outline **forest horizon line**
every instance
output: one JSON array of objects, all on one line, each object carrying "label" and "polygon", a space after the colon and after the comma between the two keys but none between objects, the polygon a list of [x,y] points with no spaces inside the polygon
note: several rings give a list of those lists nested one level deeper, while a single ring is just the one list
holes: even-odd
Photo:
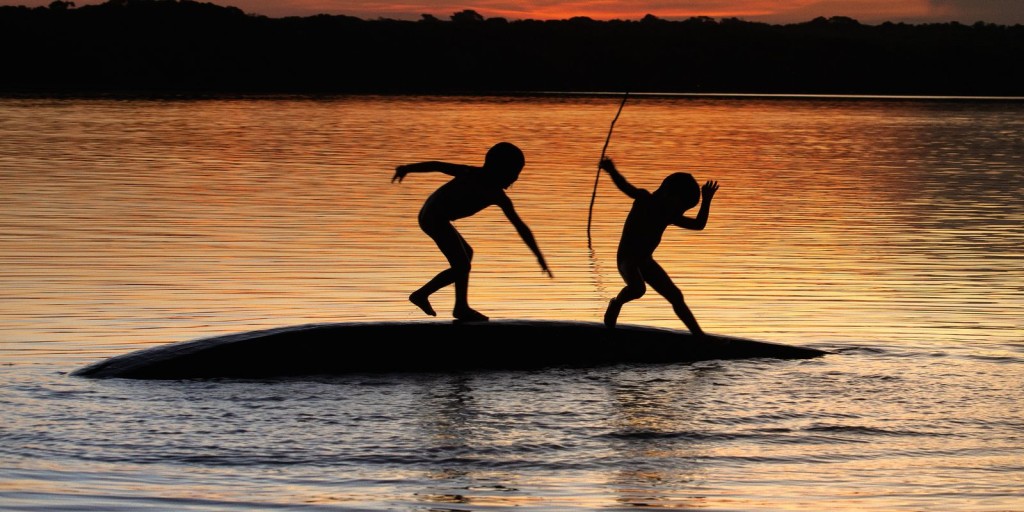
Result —
[{"label": "forest horizon line", "polygon": [[699,16],[673,22],[648,14],[641,19],[597,21],[587,17],[551,20],[487,18],[470,9],[451,14],[447,20],[425,13],[419,20],[365,19],[344,15],[269,17],[244,13],[240,8],[186,0],[114,0],[75,8],[74,2],[56,0],[47,7],[0,6],[0,41],[8,47],[7,70],[0,79],[0,94],[144,93],[197,94],[349,94],[353,93],[480,94],[542,92],[622,91],[658,93],[820,94],[964,96],[1024,96],[1024,26],[986,23],[864,24],[842,15],[786,25]]}]

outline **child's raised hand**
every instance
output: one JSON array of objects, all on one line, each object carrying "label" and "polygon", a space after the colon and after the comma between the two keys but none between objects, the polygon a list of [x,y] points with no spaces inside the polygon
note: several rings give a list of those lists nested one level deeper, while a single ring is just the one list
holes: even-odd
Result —
[{"label": "child's raised hand", "polygon": [[609,172],[617,172],[614,164],[610,157],[603,157],[599,165],[599,168],[605,170]]},{"label": "child's raised hand", "polygon": [[395,173],[391,180],[392,184],[397,180],[400,184],[404,178],[408,173],[407,166],[401,165],[396,167]]},{"label": "child's raised hand", "polygon": [[710,201],[719,187],[717,181],[713,181],[709,180],[702,187],[702,196],[705,201]]}]

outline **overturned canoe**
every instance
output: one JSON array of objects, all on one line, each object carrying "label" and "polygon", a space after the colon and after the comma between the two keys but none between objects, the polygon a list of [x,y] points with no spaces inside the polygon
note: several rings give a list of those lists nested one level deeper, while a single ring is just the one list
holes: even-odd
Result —
[{"label": "overturned canoe", "polygon": [[694,337],[686,331],[631,325],[610,329],[596,322],[535,320],[494,320],[487,322],[462,323],[439,321],[364,322],[310,324],[255,331],[168,344],[109,358],[74,371],[71,375],[102,378],[163,379],[218,378],[253,378],[391,372],[442,372],[476,370],[514,370],[553,367],[580,367],[630,363],[648,364],[689,362],[718,359],[763,358],[802,359],[818,357],[827,353],[816,349],[723,336]]}]

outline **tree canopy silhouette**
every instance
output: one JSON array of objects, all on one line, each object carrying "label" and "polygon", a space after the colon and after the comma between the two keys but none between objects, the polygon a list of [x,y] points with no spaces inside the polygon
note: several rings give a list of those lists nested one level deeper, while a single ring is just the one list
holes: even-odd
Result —
[{"label": "tree canopy silhouette", "polygon": [[597,21],[583,16],[562,20],[514,20],[487,18],[470,9],[454,13],[446,20],[426,13],[416,22],[387,19],[366,20],[342,15],[273,18],[247,14],[236,8],[185,0],[110,0],[104,4],[75,7],[74,2],[56,0],[47,7],[0,7],[0,44],[8,48],[0,93],[459,93],[480,94],[547,91],[596,91],[833,94],[993,95],[1024,96],[1024,67],[1018,64],[1024,52],[1024,26],[949,23],[923,24],[885,23],[873,26],[842,16],[784,25],[702,17],[672,22],[649,14],[640,20]]}]

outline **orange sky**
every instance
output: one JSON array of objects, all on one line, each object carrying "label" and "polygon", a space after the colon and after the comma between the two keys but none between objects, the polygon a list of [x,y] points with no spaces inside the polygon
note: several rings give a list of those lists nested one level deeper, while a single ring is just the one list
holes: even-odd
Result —
[{"label": "orange sky", "polygon": [[[787,23],[807,21],[819,16],[847,16],[868,24],[876,24],[886,21],[914,23],[959,21],[968,25],[977,21],[1002,24],[1024,24],[1024,0],[647,0],[625,1],[589,0],[475,0],[465,3],[451,0],[240,0],[213,0],[214,4],[237,7],[248,13],[275,17],[323,14],[344,14],[366,19],[387,18],[416,20],[423,14],[430,14],[445,20],[453,13],[471,8],[485,17],[504,17],[510,19],[564,19],[576,16],[586,16],[601,20],[612,19],[637,20],[649,13],[666,20],[706,15],[715,18],[731,17],[773,23]],[[46,5],[52,0],[0,0],[0,5]],[[103,2],[95,0],[75,1],[78,6]]]}]

